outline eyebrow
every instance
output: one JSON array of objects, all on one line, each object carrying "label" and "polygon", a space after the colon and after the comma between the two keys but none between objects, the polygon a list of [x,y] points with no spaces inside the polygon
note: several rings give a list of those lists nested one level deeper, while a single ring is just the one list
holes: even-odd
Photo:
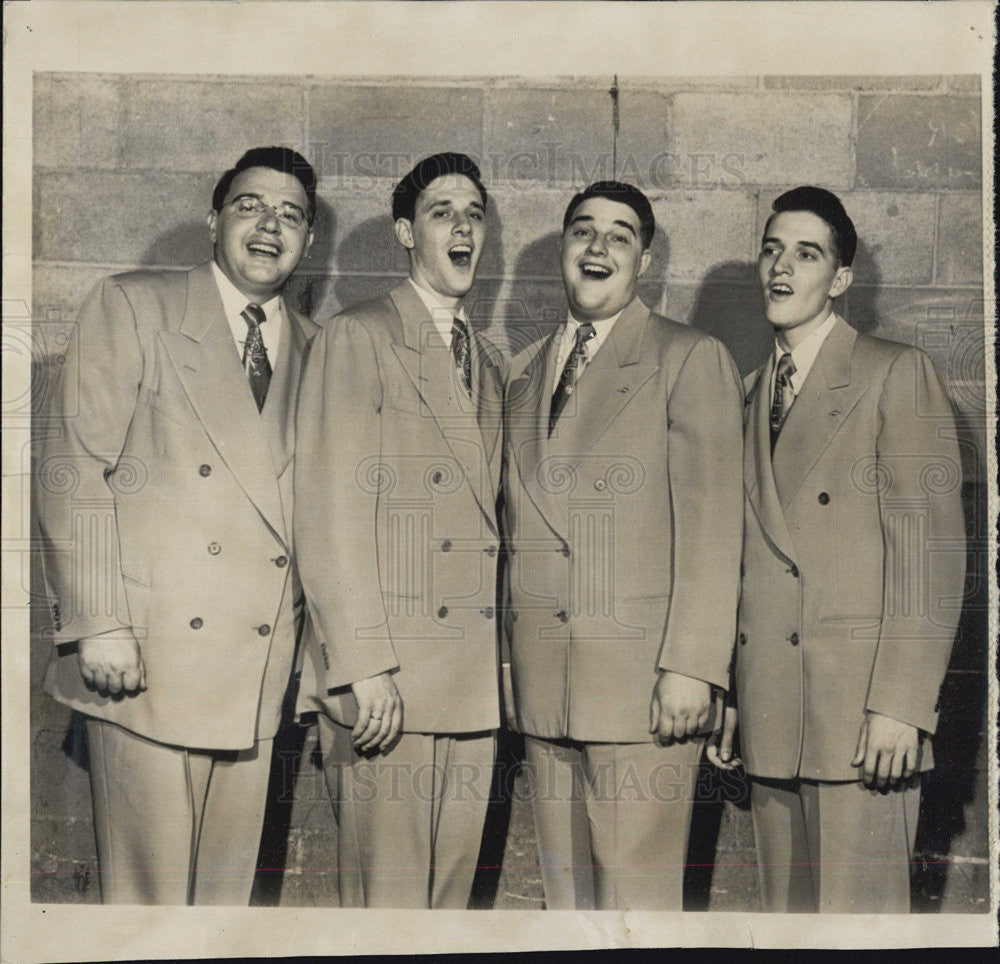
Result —
[{"label": "eyebrow", "polygon": [[[826,250],[820,244],[805,240],[799,240],[793,243],[812,249],[822,254],[827,254]],[[784,243],[779,238],[771,237],[764,237],[761,244],[776,244],[783,245]]]},{"label": "eyebrow", "polygon": [[[454,207],[454,202],[450,199],[441,199],[430,204],[428,208],[430,210],[440,207]],[[484,205],[479,201],[472,201],[469,205],[481,211],[485,211]]]},{"label": "eyebrow", "polygon": [[[622,227],[630,231],[633,236],[638,236],[633,226],[629,222],[617,219],[611,223]],[[593,216],[587,215],[575,215],[571,220],[569,226],[579,221],[593,222],[594,220]]]}]

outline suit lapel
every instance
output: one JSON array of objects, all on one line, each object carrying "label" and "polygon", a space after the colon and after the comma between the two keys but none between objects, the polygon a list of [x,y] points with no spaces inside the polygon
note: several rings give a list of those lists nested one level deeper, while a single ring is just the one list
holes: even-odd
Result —
[{"label": "suit lapel", "polygon": [[281,502],[268,435],[243,371],[209,262],[189,272],[187,298],[179,332],[164,332],[163,340],[190,401],[210,438],[241,486],[267,522],[282,539],[286,538]]},{"label": "suit lapel", "polygon": [[822,346],[797,398],[792,406],[776,443],[773,460],[775,484],[781,505],[787,507],[794,498],[817,461],[866,391],[868,385],[851,382],[851,358],[856,338],[856,331],[839,318]]},{"label": "suit lapel", "polygon": [[658,363],[641,361],[641,349],[650,315],[648,308],[636,298],[625,310],[613,326],[605,342],[584,370],[567,406],[557,422],[550,443],[550,453],[567,456],[574,465],[596,445],[640,388],[659,368]]},{"label": "suit lapel", "polygon": [[744,464],[745,489],[752,506],[763,528],[779,551],[791,562],[796,556],[795,547],[779,500],[771,461],[769,412],[770,406],[770,386],[774,371],[774,351],[760,371],[755,383],[748,393],[748,416],[745,429]]},{"label": "suit lapel", "polygon": [[303,355],[308,340],[303,326],[313,324],[301,318],[282,300],[282,308],[286,322],[286,335],[274,367],[265,405],[261,414],[274,461],[276,477],[280,477],[294,454],[295,405]]},{"label": "suit lapel", "polygon": [[435,327],[429,313],[407,280],[389,293],[402,325],[403,342],[393,342],[393,350],[433,418],[440,432],[458,463],[480,507],[493,527],[495,519],[495,494],[490,495],[492,484],[487,455],[473,405],[455,378],[451,354]]},{"label": "suit lapel", "polygon": [[477,420],[481,433],[491,478],[491,491],[497,492],[499,487],[498,443],[502,419],[502,409],[503,389],[501,372],[495,361],[477,336],[473,335],[471,339],[472,361],[472,396],[475,401]]}]

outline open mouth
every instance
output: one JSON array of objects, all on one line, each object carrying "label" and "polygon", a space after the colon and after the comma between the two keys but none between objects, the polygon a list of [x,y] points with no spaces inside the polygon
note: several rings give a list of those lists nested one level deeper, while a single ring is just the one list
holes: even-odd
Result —
[{"label": "open mouth", "polygon": [[247,244],[247,249],[251,254],[262,257],[272,259],[277,259],[281,254],[281,250],[278,245],[270,242],[262,241],[253,241]]},{"label": "open mouth", "polygon": [[465,268],[470,267],[473,250],[472,245],[464,244],[458,244],[448,250],[448,256],[454,265],[458,267]]},{"label": "open mouth", "polygon": [[794,293],[792,288],[786,284],[782,283],[773,283],[767,287],[772,298],[784,298],[789,297]]},{"label": "open mouth", "polygon": [[612,273],[610,269],[604,265],[592,263],[585,263],[580,266],[580,270],[584,277],[593,280],[606,280]]}]

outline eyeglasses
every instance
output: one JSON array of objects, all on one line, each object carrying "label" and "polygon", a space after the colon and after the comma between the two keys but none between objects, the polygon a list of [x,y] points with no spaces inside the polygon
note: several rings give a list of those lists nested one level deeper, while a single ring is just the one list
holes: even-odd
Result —
[{"label": "eyeglasses", "polygon": [[258,218],[266,212],[270,211],[283,224],[290,228],[297,229],[301,228],[307,219],[304,211],[297,206],[287,202],[277,206],[266,203],[259,197],[252,195],[241,195],[226,203],[232,205],[237,216],[243,218]]}]

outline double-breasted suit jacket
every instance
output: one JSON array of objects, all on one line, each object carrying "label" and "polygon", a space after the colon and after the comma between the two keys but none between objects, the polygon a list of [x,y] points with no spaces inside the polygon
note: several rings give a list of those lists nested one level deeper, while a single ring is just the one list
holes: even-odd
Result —
[{"label": "double-breasted suit jacket", "polygon": [[403,731],[440,734],[489,730],[499,726],[496,578],[499,542],[496,506],[499,477],[502,384],[501,355],[476,332],[471,337],[472,397],[459,383],[450,352],[410,281],[405,281],[386,295],[354,307],[329,322],[312,345],[303,380],[298,419],[299,459],[295,496],[310,508],[297,517],[296,537],[304,588],[317,632],[317,645],[306,651],[299,709],[316,709],[316,698],[335,721],[352,726],[358,710],[348,684],[391,670],[404,705]]},{"label": "double-breasted suit jacket", "polygon": [[555,335],[529,347],[511,363],[505,408],[504,533],[510,544],[508,630],[516,726],[531,736],[605,742],[648,742],[650,701],[659,670],[670,670],[726,687],[735,624],[741,531],[740,464],[742,395],[738,376],[726,348],[704,333],[658,316],[637,299],[625,309],[580,378],[549,438],[548,427],[558,347]]},{"label": "double-breasted suit jacket", "polygon": [[[104,280],[85,301],[63,362],[51,420],[46,422],[37,470],[36,509],[43,540],[45,572],[53,616],[53,650],[43,685],[50,695],[72,708],[165,744],[211,749],[240,749],[275,735],[294,660],[300,599],[291,534],[294,403],[303,351],[316,326],[283,303],[287,326],[262,414],[254,403],[209,262],[185,272],[139,271]],[[94,635],[131,630],[140,644],[148,689],[122,698],[103,696],[84,685],[71,642]]]},{"label": "double-breasted suit jacket", "polygon": [[934,732],[938,698],[961,608],[965,560],[964,528],[960,494],[962,473],[951,408],[929,358],[918,350],[858,333],[839,318],[824,342],[770,454],[769,411],[774,358],[746,378],[744,569],[735,666],[743,757],[749,773],[758,777],[857,781],[860,772],[850,765],[866,709]]}]

